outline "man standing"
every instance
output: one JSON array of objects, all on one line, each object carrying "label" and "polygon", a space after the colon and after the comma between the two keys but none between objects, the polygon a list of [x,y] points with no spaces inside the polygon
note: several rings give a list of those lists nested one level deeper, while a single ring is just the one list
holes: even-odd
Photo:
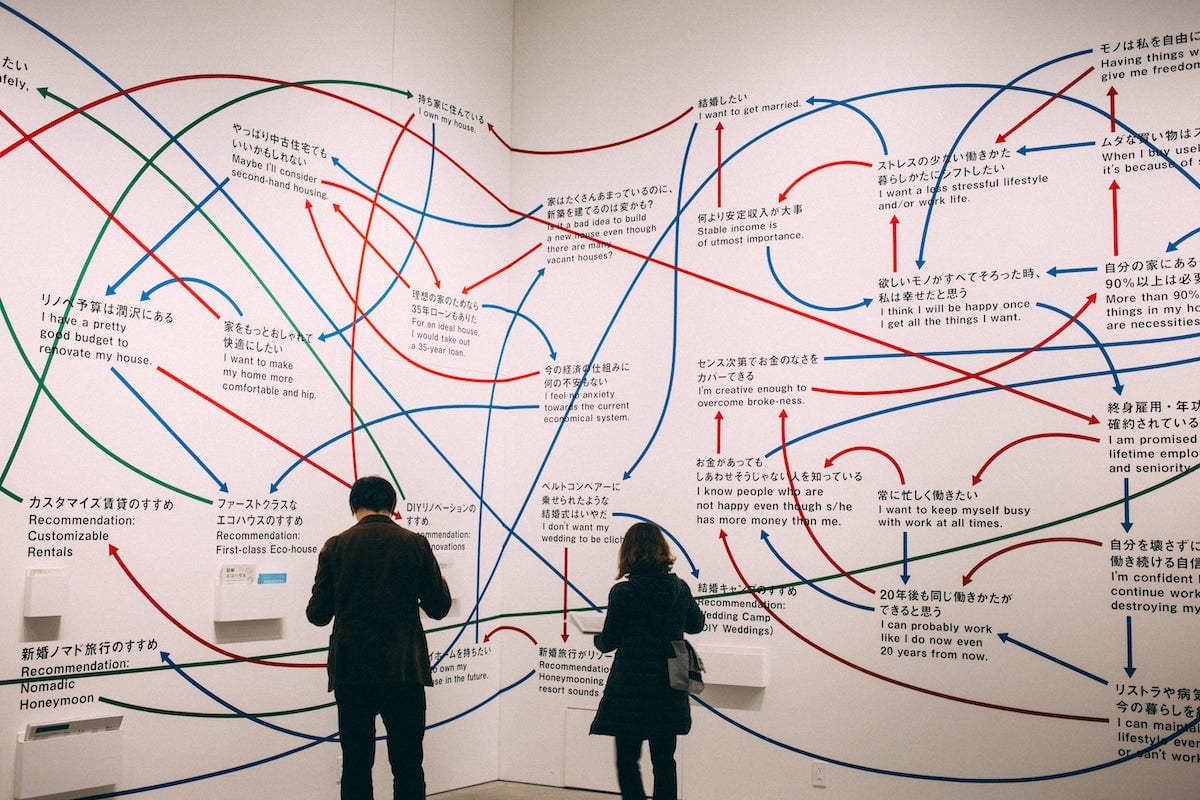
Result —
[{"label": "man standing", "polygon": [[424,687],[432,685],[429,651],[418,609],[433,619],[445,618],[451,605],[451,595],[427,539],[393,521],[397,495],[390,482],[374,475],[356,480],[349,494],[349,506],[357,524],[328,540],[320,552],[311,596],[306,609],[307,620],[320,627],[334,621],[328,652],[329,689],[335,693],[342,755],[341,800],[372,800],[372,771],[375,755],[375,715],[381,716],[387,733],[387,751],[393,777],[394,800],[424,800],[423,743],[426,709]]}]

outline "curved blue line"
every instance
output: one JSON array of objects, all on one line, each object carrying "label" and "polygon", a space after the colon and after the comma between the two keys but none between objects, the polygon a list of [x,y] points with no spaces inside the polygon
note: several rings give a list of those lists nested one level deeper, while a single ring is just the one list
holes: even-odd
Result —
[{"label": "curved blue line", "polygon": [[363,320],[378,308],[399,282],[415,251],[425,222],[432,191],[436,150],[436,125],[431,123],[431,133],[429,146],[430,154],[430,161],[427,173],[427,183],[422,208],[414,213],[418,214],[418,222],[406,253],[396,274],[376,300],[360,315],[339,329],[331,333],[323,333],[318,337],[322,342],[331,335],[340,334],[347,330],[352,326]]},{"label": "curved blue line", "polygon": [[[677,363],[678,350],[679,274],[678,270],[673,270],[672,299],[671,350],[670,354],[668,381],[662,406],[654,428],[647,442],[628,470],[623,475],[628,479],[647,455],[661,430],[673,392]],[[680,168],[677,198],[681,198],[682,194],[684,177],[691,148],[698,125],[694,123],[686,145]],[[675,225],[675,244],[673,263],[678,263],[680,226]],[[679,218],[682,212],[677,200],[675,220]]]},{"label": "curved blue line", "polygon": [[695,695],[691,695],[692,700],[718,718],[747,734],[786,751],[858,771],[891,777],[897,777],[940,782],[984,784],[1008,784],[1042,782],[1069,778],[1114,767],[1142,757],[1148,753],[1163,747],[1196,727],[1200,722],[1200,717],[1197,717],[1168,736],[1133,753],[1091,766],[1056,773],[1019,777],[970,777],[917,773],[874,767],[830,757],[789,744],[755,730],[724,713]]},{"label": "curved blue line", "polygon": [[821,306],[808,302],[793,293],[783,282],[774,268],[770,245],[766,245],[766,252],[767,264],[771,275],[780,289],[790,298],[799,304],[817,311],[834,312],[846,311],[870,306],[871,298],[866,298],[855,304],[837,307]]},{"label": "curved blue line", "polygon": [[[540,204],[528,213],[515,212],[513,219],[507,222],[499,223],[473,223],[432,214],[426,214],[427,218],[439,222],[464,227],[486,229],[499,229],[511,227],[529,219],[533,215],[542,208]],[[374,194],[378,188],[372,186],[345,167],[339,159],[333,158],[333,164],[362,188]],[[398,207],[411,212],[425,214],[424,210],[420,211],[383,192],[379,192],[380,198]]]},{"label": "curved blue line", "polygon": [[889,155],[888,147],[883,134],[880,128],[870,116],[860,109],[848,102],[827,98],[822,98],[810,97],[807,102],[812,106],[819,102],[846,108],[858,114],[867,121],[874,131],[880,142],[883,155]]},{"label": "curved blue line", "polygon": [[480,308],[498,310],[510,314],[512,314],[525,321],[539,334],[546,344],[551,360],[556,360],[557,354],[548,336],[542,327],[527,315],[521,312],[494,304],[484,303]]},{"label": "curved blue line", "polygon": [[[1088,326],[1080,319],[1072,320],[1093,342],[1107,364],[1113,380],[1113,387],[1117,394],[1121,394],[1124,388],[1121,383],[1114,364],[1109,355],[1105,346]],[[1046,303],[1038,302],[1037,306],[1057,313],[1069,319],[1073,317],[1071,313]]]},{"label": "curved blue line", "polygon": [[690,568],[690,573],[695,577],[699,577],[700,571],[686,549],[678,538],[671,534],[669,530],[657,522],[646,517],[626,512],[613,512],[611,517],[623,517],[653,524],[660,528],[667,537],[676,544],[687,561]]},{"label": "curved blue line", "polygon": [[183,276],[178,280],[170,278],[163,281],[144,291],[141,296],[142,301],[148,300],[155,292],[168,286],[174,285],[180,282],[185,282],[203,285],[212,289],[225,299],[239,316],[243,316],[243,312],[230,295],[214,283],[204,279],[196,277],[189,277]]},{"label": "curved blue line", "polygon": [[817,584],[804,577],[787,562],[773,545],[766,530],[762,530],[760,539],[765,542],[768,548],[781,564],[802,583],[809,586],[829,598],[836,601],[857,609],[873,612],[875,607],[859,604],[834,595]]}]

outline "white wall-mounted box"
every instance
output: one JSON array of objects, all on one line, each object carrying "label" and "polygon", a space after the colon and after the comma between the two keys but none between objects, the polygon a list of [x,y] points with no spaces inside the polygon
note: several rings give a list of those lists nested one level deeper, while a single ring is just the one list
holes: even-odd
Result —
[{"label": "white wall-mounted box", "polygon": [[[108,730],[99,730],[29,739],[26,733],[17,735],[14,798],[21,800],[117,785],[120,779],[123,755],[123,733],[118,727]],[[63,723],[64,727],[74,723]]]},{"label": "white wall-mounted box", "polygon": [[734,645],[712,644],[693,642],[697,653],[703,662],[705,669],[703,677],[706,685],[763,688],[768,684],[766,653],[765,648]]},{"label": "white wall-mounted box", "polygon": [[69,576],[64,569],[28,569],[26,573],[23,609],[23,615],[30,618],[63,616],[66,612],[69,602]]}]

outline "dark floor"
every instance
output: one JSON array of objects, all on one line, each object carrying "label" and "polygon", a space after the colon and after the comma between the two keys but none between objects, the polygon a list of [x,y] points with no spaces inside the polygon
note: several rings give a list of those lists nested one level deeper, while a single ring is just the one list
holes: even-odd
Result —
[{"label": "dark floor", "polygon": [[618,795],[592,791],[541,786],[532,784],[498,781],[441,793],[429,795],[430,800],[612,800]]}]

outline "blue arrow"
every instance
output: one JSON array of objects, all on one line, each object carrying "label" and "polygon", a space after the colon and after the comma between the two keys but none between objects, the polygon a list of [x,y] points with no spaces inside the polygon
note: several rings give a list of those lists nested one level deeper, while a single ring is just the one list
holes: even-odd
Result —
[{"label": "blue arrow", "polygon": [[203,285],[214,290],[226,300],[239,316],[243,316],[242,312],[231,296],[215,284],[207,280],[196,277],[181,277],[178,281],[174,279],[167,279],[144,291],[141,296],[141,301],[146,301],[156,292],[165,287],[175,285],[180,282],[185,282]]},{"label": "blue arrow", "polygon": [[1127,614],[1126,621],[1127,653],[1127,663],[1125,670],[1128,677],[1132,678],[1137,669],[1133,665],[1134,660],[1133,653],[1133,632],[1132,617]]},{"label": "blue arrow", "polygon": [[1130,512],[1129,477],[1123,478],[1123,497],[1124,519],[1122,523],[1122,527],[1125,533],[1129,533],[1134,524],[1131,521]]},{"label": "blue arrow", "polygon": [[761,539],[780,563],[803,584],[808,586],[831,599],[857,609],[868,611],[875,611],[874,607],[860,604],[845,599],[835,595],[821,587],[816,583],[804,577],[785,560],[772,543],[769,534],[766,530],[762,530],[760,535]]},{"label": "blue arrow", "polygon": [[[521,298],[515,312],[509,320],[497,352],[492,382],[489,389],[489,396],[485,418],[477,489],[482,497],[486,492],[488,465],[491,452],[491,434],[494,409],[499,383],[495,380],[499,377],[509,342],[519,314],[546,272],[544,266],[536,272]],[[482,595],[482,579],[483,517],[484,511],[481,505],[477,512],[477,530],[479,534],[476,539],[475,580],[476,603],[469,620],[475,618]],[[476,641],[479,641],[479,625],[478,620],[475,625]]]},{"label": "blue arrow", "polygon": [[860,109],[848,102],[827,98],[822,98],[810,97],[807,101],[810,105],[814,105],[818,103],[825,103],[831,106],[837,106],[846,108],[860,115],[871,126],[880,142],[883,155],[888,155],[888,147],[881,130],[871,117]]},{"label": "blue arrow", "polygon": [[1092,53],[1090,49],[1059,57],[1043,63],[1023,73],[994,92],[971,116],[957,135],[941,165],[937,179],[933,187],[926,210],[916,265],[919,270],[924,266],[924,254],[936,199],[946,175],[961,142],[976,121],[990,105],[1021,81],[1039,71],[1057,63]]},{"label": "blue arrow", "polygon": [[902,538],[902,545],[903,563],[901,577],[903,583],[908,584],[910,577],[908,570],[908,532],[904,530]]},{"label": "blue arrow", "polygon": [[695,564],[689,553],[680,541],[664,527],[658,523],[648,518],[631,513],[623,512],[613,512],[611,516],[634,519],[642,522],[646,522],[658,526],[663,532],[678,548],[687,562],[690,568],[690,572],[694,578],[698,578],[700,574],[700,570]]},{"label": "blue arrow", "polygon": [[1023,146],[1016,151],[1024,157],[1027,153],[1049,151],[1063,149],[1078,148],[1095,146],[1096,141],[1089,141],[1085,142],[1078,142],[1062,144],[1038,146]]},{"label": "blue arrow", "polygon": [[[1121,383],[1119,376],[1105,346],[1083,321],[1077,318],[1073,320],[1076,325],[1087,334],[1101,354],[1107,364],[1113,380],[1113,390],[1120,396],[1123,392],[1124,387]],[[1074,316],[1066,311],[1045,303],[1039,302],[1038,307],[1053,311],[1070,319]]]},{"label": "blue arrow", "polygon": [[[526,213],[514,212],[514,218],[506,222],[500,223],[477,223],[454,219],[431,214],[426,215],[428,219],[453,225],[471,228],[494,229],[511,227],[527,220],[535,214],[542,208],[542,203]],[[424,214],[425,212],[405,204],[401,201],[382,192],[357,176],[344,165],[338,157],[332,157],[332,163],[352,180],[369,193],[373,195],[378,193],[379,198],[407,211]]]},{"label": "blue arrow", "polygon": [[1104,685],[1108,685],[1108,681],[1102,678],[1026,644],[1012,637],[1007,633],[999,633],[998,635],[1001,641],[1014,644],[1028,651],[1067,668]]},{"label": "blue arrow", "polygon": [[790,298],[800,304],[814,310],[830,312],[839,312],[868,307],[872,302],[871,298],[864,297],[860,302],[854,304],[836,307],[821,306],[808,302],[791,292],[784,284],[777,273],[773,265],[770,245],[766,249],[767,264],[771,275],[781,290]]},{"label": "blue arrow", "polygon": [[[401,264],[393,278],[375,300],[366,308],[361,316],[354,317],[351,322],[344,325],[332,333],[322,333],[319,337],[320,341],[324,341],[334,335],[338,335],[350,329],[351,326],[363,320],[378,308],[399,282],[415,251],[425,222],[428,216],[428,207],[431,197],[436,159],[436,125],[431,123],[430,148],[430,160],[427,172],[427,182],[422,207],[419,211],[414,210],[418,215],[418,223]],[[334,162],[339,163],[335,157]]]},{"label": "blue arrow", "polygon": [[283,727],[241,710],[217,695],[201,684],[173,661],[168,651],[160,651],[160,660],[169,665],[177,674],[202,693],[238,716],[275,731],[291,736],[317,742],[325,742],[336,741],[339,735],[335,733],[325,736],[318,736]]},{"label": "blue arrow", "polygon": [[1166,249],[1166,252],[1173,252],[1177,250],[1178,246],[1188,239],[1200,232],[1200,227],[1198,227],[1183,236],[1169,243]]},{"label": "blue arrow", "polygon": [[[668,379],[663,401],[655,426],[643,448],[624,475],[625,479],[629,479],[650,450],[662,427],[673,392],[677,363],[678,346],[679,296],[679,272],[673,269],[672,289],[671,349],[669,363]],[[679,204],[682,200],[684,176],[697,125],[693,124],[683,155],[679,176],[675,219],[678,220],[682,212]],[[679,263],[679,239],[680,229],[678,225],[674,225],[674,254],[673,263]]]},{"label": "blue arrow", "polygon": [[539,334],[546,344],[548,349],[551,360],[556,360],[557,354],[548,336],[541,326],[539,325],[527,315],[520,312],[497,305],[485,303],[481,305],[482,308],[502,311],[514,315],[528,323]]},{"label": "blue arrow", "polygon": [[212,479],[222,493],[228,493],[228,485],[219,479],[215,474],[187,444],[165,420],[148,402],[120,373],[114,366],[109,369],[118,379],[192,458]]},{"label": "blue arrow", "polygon": [[1095,266],[1084,267],[1062,268],[1055,266],[1046,271],[1053,277],[1057,277],[1064,274],[1081,273],[1096,272],[1099,268]]},{"label": "blue arrow", "polygon": [[[211,199],[221,191],[230,178],[225,178],[198,203],[194,204],[182,218],[156,243],[131,266],[117,281],[106,288],[106,296],[115,295],[120,286],[138,270],[142,264],[166,242]],[[146,299],[144,294],[142,300]]]}]

